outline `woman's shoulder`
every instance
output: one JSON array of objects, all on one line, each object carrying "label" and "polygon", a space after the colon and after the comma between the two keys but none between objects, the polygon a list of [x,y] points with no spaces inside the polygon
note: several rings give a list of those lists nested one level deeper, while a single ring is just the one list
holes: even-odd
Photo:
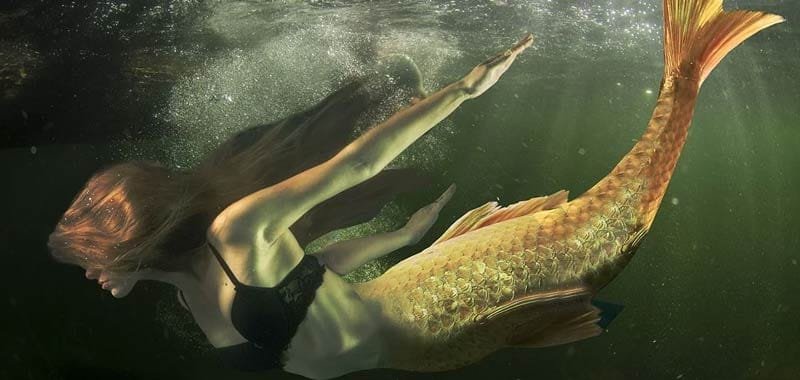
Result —
[{"label": "woman's shoulder", "polygon": [[246,197],[233,203],[224,209],[213,218],[206,232],[207,241],[215,247],[219,249],[236,246],[245,246],[261,244],[259,238],[263,239],[263,234],[258,233],[264,228],[260,228],[260,222],[249,217],[251,213],[246,212],[249,207],[247,203],[248,198]]},{"label": "woman's shoulder", "polygon": [[221,261],[220,265],[230,267],[230,275],[236,279],[241,284],[259,287],[272,287],[281,282],[301,260],[304,256],[304,252],[288,229],[273,240],[266,239],[257,232],[245,233],[241,231],[231,234],[229,227],[214,231],[210,228],[207,236],[210,250]]}]

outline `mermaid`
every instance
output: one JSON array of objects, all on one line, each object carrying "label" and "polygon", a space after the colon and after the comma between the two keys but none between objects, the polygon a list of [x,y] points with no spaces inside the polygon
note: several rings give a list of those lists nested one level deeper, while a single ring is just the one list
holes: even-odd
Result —
[{"label": "mermaid", "polygon": [[362,80],[353,82],[312,108],[277,123],[249,129],[231,138],[192,170],[176,171],[155,163],[131,162],[104,168],[87,181],[49,238],[51,253],[58,260],[79,266],[115,297],[125,297],[139,280],[156,280],[176,286],[181,301],[224,361],[243,370],[280,369],[312,378],[329,378],[360,370],[381,367],[433,372],[466,365],[507,346],[541,347],[576,341],[599,334],[598,309],[591,305],[592,297],[626,265],[649,229],[683,146],[700,85],[724,56],[751,35],[782,20],[779,16],[747,11],[723,12],[721,0],[664,0],[666,66],[659,101],[644,136],[607,177],[578,198],[569,201],[564,191],[501,208],[492,202],[468,212],[427,249],[399,263],[372,281],[351,285],[340,277],[366,262],[421,239],[452,194],[452,186],[437,201],[415,213],[403,229],[333,244],[312,255],[305,255],[303,246],[323,233],[370,218],[392,193],[413,189],[416,176],[407,171],[385,169],[395,157],[463,103],[489,90],[533,40],[529,34],[509,49],[481,63],[462,78],[428,95],[412,84],[408,104],[349,143],[344,139],[362,112],[375,104]]}]

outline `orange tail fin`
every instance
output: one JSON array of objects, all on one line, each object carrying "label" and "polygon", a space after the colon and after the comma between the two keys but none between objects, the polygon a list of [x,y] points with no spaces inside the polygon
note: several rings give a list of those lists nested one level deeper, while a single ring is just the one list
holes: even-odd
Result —
[{"label": "orange tail fin", "polygon": [[710,73],[728,53],[748,38],[767,27],[786,21],[781,16],[754,11],[722,11],[723,0],[664,0],[665,75],[670,76],[675,75],[699,79],[700,85]]}]

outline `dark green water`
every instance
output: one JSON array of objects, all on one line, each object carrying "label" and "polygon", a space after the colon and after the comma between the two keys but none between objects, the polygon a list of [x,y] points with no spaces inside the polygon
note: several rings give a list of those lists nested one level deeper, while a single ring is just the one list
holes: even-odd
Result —
[{"label": "dark green water", "polygon": [[[235,130],[280,117],[309,105],[336,88],[345,77],[363,72],[380,58],[402,53],[416,61],[430,90],[457,79],[484,58],[531,30],[538,40],[488,94],[467,103],[399,159],[395,165],[420,167],[435,176],[435,188],[396,200],[374,223],[335,236],[339,237],[398,227],[412,211],[435,198],[452,181],[460,188],[425,241],[361,272],[362,277],[426,246],[463,212],[492,199],[507,203],[568,188],[576,196],[608,172],[641,134],[651,113],[661,75],[660,2],[639,0],[406,2],[298,2],[147,1],[128,3],[110,1],[66,2],[10,1],[0,7],[0,167],[7,175],[1,198],[0,251],[5,259],[0,299],[1,378],[63,379],[82,378],[154,379],[291,378],[288,374],[248,375],[227,372],[210,359],[207,345],[166,286],[141,283],[129,297],[118,301],[82,277],[82,271],[55,263],[47,256],[46,238],[76,192],[95,169],[114,161],[147,158],[178,166],[188,165]],[[795,379],[800,378],[800,150],[800,26],[800,3],[786,0],[728,1],[726,7],[765,10],[784,15],[789,21],[761,33],[731,54],[704,84],[689,139],[655,224],[633,262],[600,296],[627,306],[605,334],[586,341],[547,349],[502,351],[468,368],[436,375],[383,370],[351,374],[349,379]]]}]

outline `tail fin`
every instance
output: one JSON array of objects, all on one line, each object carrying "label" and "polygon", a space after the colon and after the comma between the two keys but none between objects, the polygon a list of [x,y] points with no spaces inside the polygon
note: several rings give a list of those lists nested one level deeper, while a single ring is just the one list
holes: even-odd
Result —
[{"label": "tail fin", "polygon": [[782,16],[753,11],[740,11],[724,12],[722,6],[724,0],[664,0],[665,75],[671,76],[677,75],[699,79],[700,85],[710,73],[728,53],[751,36],[768,27],[784,21]]}]

